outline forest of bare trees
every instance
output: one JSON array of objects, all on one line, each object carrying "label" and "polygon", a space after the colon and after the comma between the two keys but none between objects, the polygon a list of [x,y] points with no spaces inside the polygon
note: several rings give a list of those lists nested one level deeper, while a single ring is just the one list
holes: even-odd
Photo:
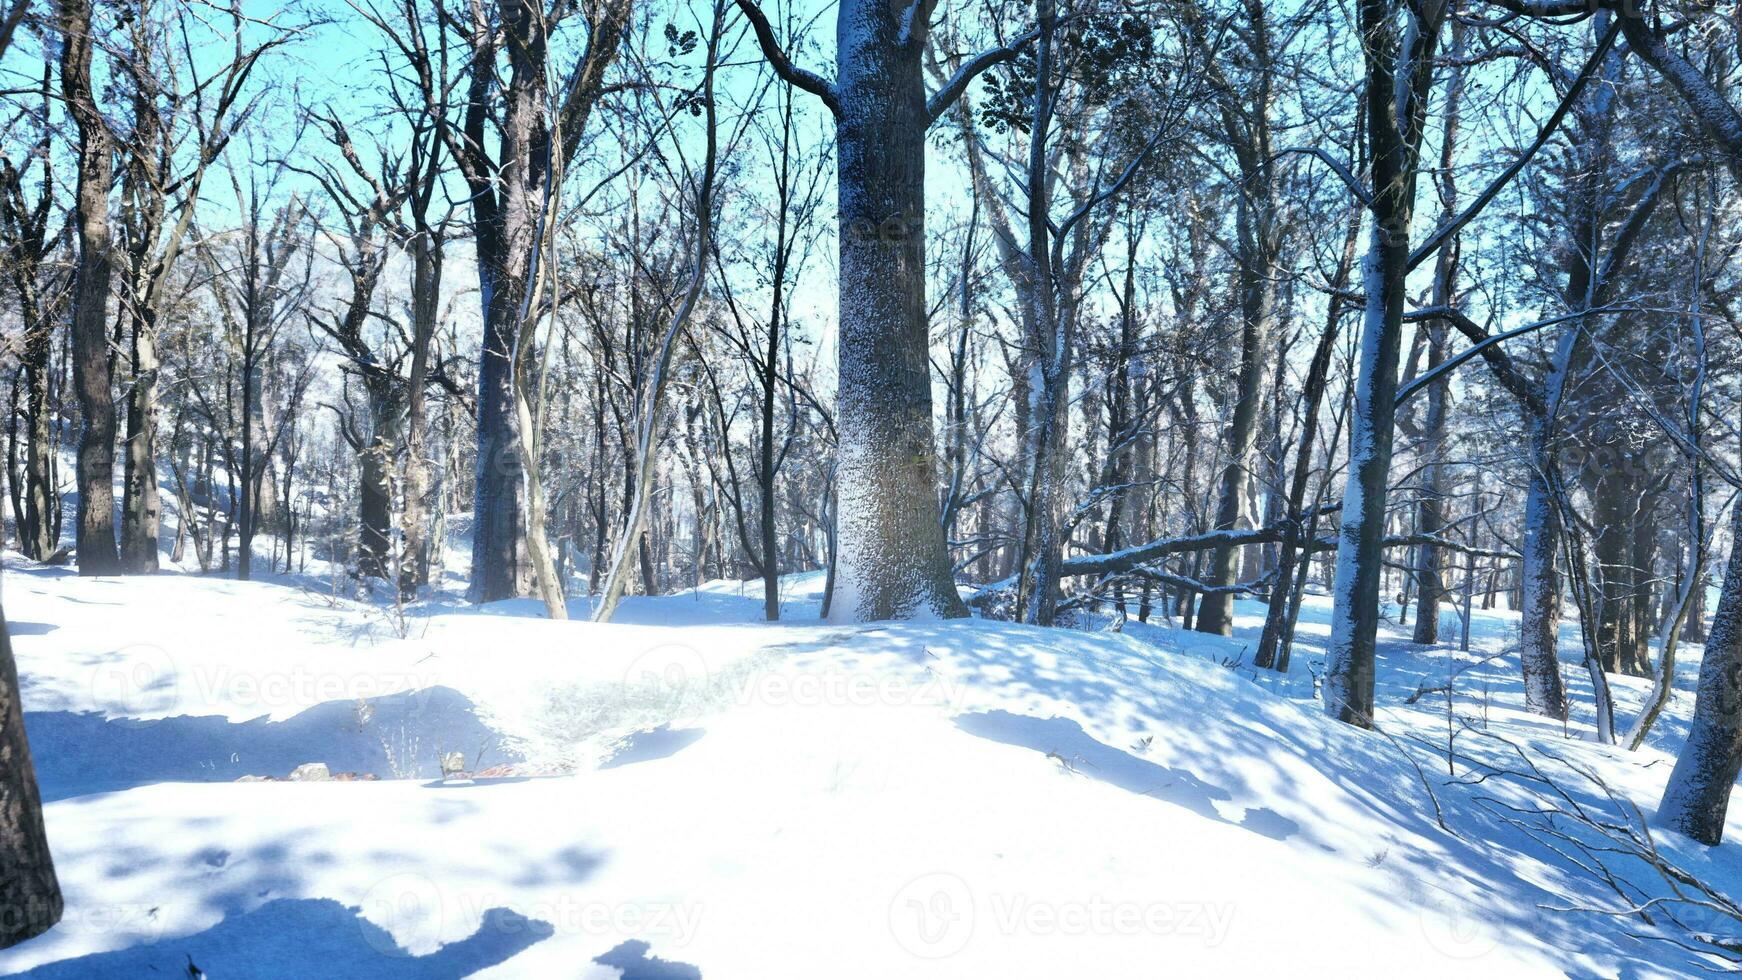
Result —
[{"label": "forest of bare trees", "polygon": [[[164,561],[217,577],[327,576],[347,593],[405,604],[449,589],[477,604],[531,595],[554,618],[611,619],[623,596],[664,594],[716,579],[758,579],[766,619],[783,618],[780,576],[821,571],[831,622],[980,616],[1065,628],[1104,615],[1231,635],[1237,598],[1266,604],[1250,668],[1288,672],[1304,596],[1329,594],[1333,607],[1320,679],[1323,711],[1355,727],[1375,725],[1375,640],[1383,622],[1408,623],[1417,644],[1467,643],[1473,608],[1517,611],[1509,659],[1537,715],[1593,712],[1601,739],[1637,749],[1671,695],[1678,643],[1704,643],[1692,728],[1654,820],[1716,845],[1742,760],[1741,390],[1742,12],[1699,0],[1036,0],[1035,4],[768,0],[354,0],[257,6],[234,0],[13,0],[0,11],[0,279],[8,548],[86,576],[153,575]],[[0,858],[33,868],[41,832],[9,651],[0,661]],[[1615,676],[1650,678],[1656,695],[1640,717],[1619,714],[1607,693]],[[58,915],[52,872],[18,884]],[[41,930],[41,918],[0,924],[0,944]]]}]

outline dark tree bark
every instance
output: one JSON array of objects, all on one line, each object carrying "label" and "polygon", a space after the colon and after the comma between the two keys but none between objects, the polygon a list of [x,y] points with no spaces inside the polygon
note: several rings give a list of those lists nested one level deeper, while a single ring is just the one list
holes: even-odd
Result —
[{"label": "dark tree bark", "polygon": [[16,666],[3,613],[0,613],[0,948],[8,947],[43,933],[59,921],[62,913],[62,899],[44,828],[40,798],[24,724]]},{"label": "dark tree bark", "polygon": [[925,133],[929,124],[921,63],[922,38],[901,39],[896,6],[875,0],[845,0],[840,9],[837,42],[837,114],[839,261],[839,384],[837,418],[841,439],[837,483],[837,570],[831,619],[838,622],[966,614],[955,588],[939,513],[925,294],[924,227]]},{"label": "dark tree bark", "polygon": [[[1655,823],[1713,846],[1721,842],[1731,792],[1742,767],[1742,546],[1733,544],[1700,670],[1692,725],[1658,807]],[[1742,505],[1732,508],[1732,541],[1742,541]]]},{"label": "dark tree bark", "polygon": [[424,457],[427,452],[425,380],[429,374],[431,346],[437,321],[443,258],[443,239],[432,229],[422,226],[410,243],[413,263],[411,307],[413,342],[406,399],[405,442],[402,470],[402,551],[399,579],[400,594],[406,598],[414,597],[419,587],[428,584],[431,564],[426,526],[426,497],[429,493],[428,467]]},{"label": "dark tree bark", "polygon": [[[1416,516],[1416,532],[1431,538],[1438,536],[1445,523],[1445,499],[1449,480],[1445,461],[1449,402],[1448,381],[1441,380],[1428,387],[1426,416],[1421,425],[1422,488]],[[1448,56],[1454,63],[1447,86],[1444,128],[1437,181],[1441,206],[1439,223],[1442,227],[1454,221],[1458,212],[1458,189],[1454,164],[1460,129],[1465,83],[1466,25],[1453,22]],[[1419,547],[1414,575],[1418,589],[1417,612],[1412,641],[1428,646],[1438,642],[1440,603],[1446,592],[1441,549],[1430,542]],[[1433,291],[1434,306],[1451,306],[1457,299],[1458,250],[1455,244],[1441,249],[1436,260]],[[1426,324],[1428,339],[1427,371],[1432,372],[1444,362],[1448,352],[1448,326],[1435,319]]]},{"label": "dark tree bark", "polygon": [[60,0],[62,40],[61,79],[63,99],[79,130],[76,213],[79,253],[70,329],[74,380],[82,423],[77,456],[78,509],[75,542],[80,575],[108,575],[121,571],[116,541],[113,487],[116,422],[107,331],[107,314],[112,268],[109,197],[114,175],[114,139],[101,113],[92,85],[93,32],[91,0]]},{"label": "dark tree bark", "polygon": [[[1234,407],[1226,432],[1225,461],[1218,483],[1215,528],[1229,530],[1258,523],[1257,515],[1247,512],[1247,490],[1253,475],[1268,359],[1274,354],[1280,273],[1276,265],[1282,244],[1270,119],[1275,97],[1270,32],[1263,4],[1248,3],[1242,32],[1254,77],[1249,92],[1216,74],[1223,103],[1219,110],[1224,130],[1239,166],[1240,183],[1236,189],[1237,279],[1241,327]],[[1235,595],[1229,591],[1208,592],[1201,598],[1194,629],[1207,633],[1232,636]],[[1228,587],[1238,580],[1240,553],[1231,547],[1213,550],[1205,580],[1211,586]],[[1199,39],[1207,55],[1213,51],[1213,42]]]},{"label": "dark tree bark", "polygon": [[1366,65],[1366,115],[1372,162],[1372,227],[1364,279],[1366,299],[1334,592],[1334,603],[1324,679],[1325,711],[1333,717],[1364,728],[1372,725],[1376,637],[1379,615],[1387,492],[1392,450],[1406,278],[1410,265],[1410,237],[1422,124],[1436,41],[1446,12],[1445,2],[1429,2],[1418,9],[1392,0],[1363,0],[1359,9]]},{"label": "dark tree bark", "polygon": [[[156,262],[155,247],[166,217],[162,164],[169,151],[157,101],[157,83],[144,9],[133,27],[133,128],[122,181],[123,225],[127,247],[121,314],[129,326],[131,380],[126,393],[126,423],[120,556],[123,573],[146,574],[157,572],[160,502],[156,473],[156,387],[159,369],[156,347],[156,283],[165,270]],[[191,212],[192,199],[182,205]]]},{"label": "dark tree bark", "polygon": [[573,9],[559,2],[556,15],[529,0],[500,0],[451,14],[463,26],[471,49],[465,112],[458,131],[444,133],[470,193],[484,330],[478,371],[473,545],[468,599],[485,603],[523,594],[531,584],[530,556],[525,541],[524,471],[515,388],[514,352],[527,348],[517,338],[522,308],[532,283],[534,257],[547,193],[546,181],[553,157],[573,161],[591,112],[603,92],[605,71],[616,58],[629,24],[630,0],[608,0],[587,14],[589,31],[581,60],[559,98],[557,129],[564,145],[554,148],[546,106],[550,98],[549,36],[559,14]]},{"label": "dark tree bark", "polygon": [[[41,139],[21,167],[0,155],[0,244],[8,257],[8,270],[16,293],[21,332],[19,358],[23,371],[24,405],[22,415],[26,428],[22,482],[14,475],[11,488],[21,553],[32,560],[46,561],[57,549],[62,513],[57,489],[51,361],[55,324],[62,306],[44,295],[44,264],[55,244],[47,234],[54,198],[54,178],[47,162],[52,130],[45,125]],[[41,165],[40,189],[33,203],[25,195],[24,180],[34,164]],[[50,115],[49,73],[45,65],[42,82],[45,124]]]}]

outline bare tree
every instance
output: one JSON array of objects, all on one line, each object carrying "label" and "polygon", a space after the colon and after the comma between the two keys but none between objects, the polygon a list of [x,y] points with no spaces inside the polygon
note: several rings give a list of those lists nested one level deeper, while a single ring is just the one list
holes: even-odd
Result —
[{"label": "bare tree", "polygon": [[80,575],[108,575],[120,571],[115,529],[113,480],[116,421],[113,393],[113,363],[108,346],[107,323],[113,264],[109,195],[114,181],[115,141],[92,84],[92,61],[99,39],[92,0],[58,0],[63,43],[60,69],[62,98],[79,132],[76,210],[79,256],[72,307],[71,333],[74,379],[82,424],[77,457],[78,509],[75,540]]},{"label": "bare tree", "polygon": [[[484,326],[484,342],[478,365],[474,524],[469,596],[476,603],[518,596],[529,584],[521,439],[517,431],[514,351],[530,349],[520,344],[517,332],[533,282],[545,202],[556,195],[550,184],[554,160],[574,161],[593,109],[606,90],[605,73],[619,53],[631,12],[631,0],[607,0],[580,7],[560,1],[546,7],[526,0],[501,0],[442,10],[443,22],[460,37],[470,53],[462,118],[457,126],[442,130],[466,184],[471,205]],[[585,44],[564,88],[552,92],[549,49],[552,33],[566,17],[578,14],[588,28]],[[555,119],[545,110],[555,99]]]},{"label": "bare tree", "polygon": [[[0,248],[4,249],[9,278],[16,295],[21,334],[19,344],[26,394],[22,415],[27,427],[23,481],[13,471],[9,480],[21,552],[33,560],[46,561],[55,553],[60,537],[62,512],[57,483],[57,461],[51,359],[55,328],[67,300],[64,277],[55,275],[50,263],[62,236],[50,230],[55,215],[55,178],[51,155],[54,131],[51,62],[45,59],[41,79],[41,109],[36,119],[37,135],[18,161],[0,150]],[[26,185],[34,174],[37,186],[33,196]],[[20,2],[12,14],[21,15],[25,5]]]},{"label": "bare tree", "polygon": [[704,154],[699,173],[692,174],[686,160],[683,165],[684,184],[693,188],[694,227],[691,233],[688,280],[648,368],[650,375],[635,432],[635,478],[623,532],[614,547],[593,617],[595,622],[610,622],[626,589],[630,566],[642,543],[655,467],[653,448],[659,443],[663,420],[663,401],[678,337],[685,331],[703,292],[714,247],[712,240],[715,183],[720,152],[715,82],[726,9],[723,0],[714,4],[707,34],[703,78],[697,98],[704,120]]},{"label": "bare tree", "polygon": [[893,4],[876,0],[844,0],[837,12],[836,74],[833,82],[793,64],[754,0],[738,0],[769,62],[781,79],[818,97],[835,117],[837,151],[839,266],[837,536],[830,618],[839,622],[967,614],[955,587],[940,512],[929,365],[924,246],[925,133],[973,79],[995,64],[1009,60],[1038,37],[1034,30],[967,59],[937,92],[926,96],[923,66],[935,3],[930,0]]}]

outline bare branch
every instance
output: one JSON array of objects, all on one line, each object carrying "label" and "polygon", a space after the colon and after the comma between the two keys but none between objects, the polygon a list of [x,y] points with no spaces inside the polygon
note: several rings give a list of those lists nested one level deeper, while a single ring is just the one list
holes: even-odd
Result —
[{"label": "bare branch", "polygon": [[819,97],[835,116],[840,114],[841,106],[834,85],[820,75],[795,65],[782,48],[766,16],[753,0],[736,0],[737,5],[749,21],[766,60],[777,75],[789,84]]}]

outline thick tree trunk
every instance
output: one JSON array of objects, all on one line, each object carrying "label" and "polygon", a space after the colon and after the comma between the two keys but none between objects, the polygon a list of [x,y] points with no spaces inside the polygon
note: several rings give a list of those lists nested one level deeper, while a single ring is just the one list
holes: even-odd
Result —
[{"label": "thick tree trunk", "polygon": [[40,798],[24,724],[16,666],[3,616],[0,612],[0,948],[8,947],[43,933],[60,920],[63,902],[44,830]]},{"label": "thick tree trunk", "polygon": [[925,131],[929,125],[919,43],[901,43],[900,7],[873,0],[844,0],[837,25],[839,274],[838,415],[838,547],[831,620],[845,622],[968,614],[956,590],[940,517],[925,297],[924,228]]},{"label": "thick tree trunk", "polygon": [[61,66],[62,91],[69,110],[77,122],[79,138],[76,218],[79,250],[70,326],[74,380],[82,423],[77,456],[78,509],[75,541],[80,575],[107,575],[120,571],[115,532],[113,480],[116,423],[107,332],[107,312],[112,270],[109,194],[113,183],[113,138],[100,113],[91,84],[93,44],[91,0],[62,0],[63,46]]},{"label": "thick tree trunk", "polygon": [[[485,341],[480,360],[477,405],[474,517],[469,598],[474,602],[490,602],[524,594],[530,582],[529,562],[524,550],[524,510],[521,450],[513,388],[512,352],[515,346],[512,334],[516,303],[511,300],[523,286],[515,276],[509,283],[489,267],[497,263],[485,257],[485,248],[479,247],[480,274],[484,282]],[[503,266],[524,267],[524,258],[500,260]]]},{"label": "thick tree trunk", "polygon": [[525,544],[524,474],[515,390],[518,331],[526,291],[531,288],[532,258],[542,227],[540,218],[545,197],[541,170],[549,161],[534,158],[536,150],[548,147],[547,121],[546,26],[541,7],[504,2],[500,14],[508,63],[508,77],[497,82],[496,48],[488,46],[488,59],[472,67],[471,92],[477,106],[469,110],[465,139],[480,150],[484,135],[483,107],[500,97],[500,158],[493,172],[475,164],[467,178],[473,185],[473,210],[483,332],[478,372],[472,554],[468,598],[477,604],[524,595],[532,579]]},{"label": "thick tree trunk", "polygon": [[390,579],[392,575],[392,554],[393,454],[399,439],[396,394],[391,380],[382,378],[369,382],[370,429],[357,453],[359,477],[358,576],[372,579]]},{"label": "thick tree trunk", "polygon": [[[1701,665],[1691,729],[1666,786],[1654,821],[1659,825],[1713,846],[1721,842],[1730,795],[1742,766],[1742,546],[1733,544],[1712,626]],[[1732,510],[1732,541],[1742,541],[1742,504]]]}]

